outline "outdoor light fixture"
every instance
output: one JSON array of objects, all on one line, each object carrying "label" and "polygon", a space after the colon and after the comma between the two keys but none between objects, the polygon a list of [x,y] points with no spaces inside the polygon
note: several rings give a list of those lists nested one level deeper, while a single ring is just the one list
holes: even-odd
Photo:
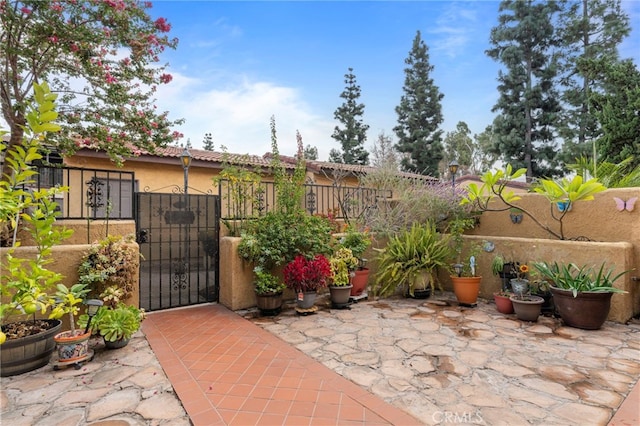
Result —
[{"label": "outdoor light fixture", "polygon": [[453,264],[453,266],[454,270],[458,277],[461,277],[462,275],[464,265],[461,263],[455,263],[457,264]]},{"label": "outdoor light fixture", "polygon": [[180,157],[182,164],[182,165],[184,172],[184,193],[187,194],[188,190],[188,171],[192,161],[192,156],[186,146],[183,152]]},{"label": "outdoor light fixture", "polygon": [[452,177],[452,186],[455,190],[455,176],[459,168],[459,163],[455,160],[454,160],[449,163],[448,167]]},{"label": "outdoor light fixture", "polygon": [[100,307],[103,306],[103,301],[102,301],[98,299],[89,299],[84,303],[87,307],[87,314],[89,318],[85,329],[85,334],[88,332],[92,318],[96,315]]}]

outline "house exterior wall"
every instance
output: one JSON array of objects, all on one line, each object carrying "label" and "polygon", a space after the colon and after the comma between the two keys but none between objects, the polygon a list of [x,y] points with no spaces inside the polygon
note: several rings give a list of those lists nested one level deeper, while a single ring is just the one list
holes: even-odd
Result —
[{"label": "house exterior wall", "polygon": [[[181,190],[184,185],[184,170],[178,158],[156,158],[154,162],[140,161],[134,159],[126,160],[121,170],[134,171],[137,184],[137,190],[143,192],[147,190],[153,192],[171,192],[171,188],[176,186]],[[212,179],[219,174],[220,169],[214,168],[208,163],[193,160],[188,173],[189,188],[196,192],[218,194],[218,184],[214,185]],[[67,166],[77,167],[114,170],[114,164],[107,158],[87,156],[74,156],[64,160]]]}]

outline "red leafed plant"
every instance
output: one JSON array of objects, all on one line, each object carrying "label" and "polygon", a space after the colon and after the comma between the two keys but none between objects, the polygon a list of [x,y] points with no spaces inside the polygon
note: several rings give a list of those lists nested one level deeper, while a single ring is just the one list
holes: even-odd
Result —
[{"label": "red leafed plant", "polygon": [[294,260],[288,263],[284,268],[284,277],[285,285],[296,292],[303,292],[314,291],[320,288],[327,286],[328,282],[332,275],[330,264],[327,258],[323,255],[319,254],[312,259],[308,259],[303,256],[296,256]]}]

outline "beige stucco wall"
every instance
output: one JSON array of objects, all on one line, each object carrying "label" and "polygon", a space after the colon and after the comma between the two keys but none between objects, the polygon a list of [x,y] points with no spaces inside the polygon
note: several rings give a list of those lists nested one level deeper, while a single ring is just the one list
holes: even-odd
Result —
[{"label": "beige stucco wall", "polygon": [[[618,211],[614,197],[624,200],[640,196],[640,188],[607,189],[595,195],[594,200],[576,202],[562,221],[566,239],[586,237],[594,243],[586,243],[588,247],[599,247],[589,253],[589,257],[584,257],[583,246],[575,242],[567,242],[556,258],[544,259],[595,265],[599,265],[606,259],[608,265],[615,265],[617,271],[632,269],[630,273],[625,276],[624,287],[629,293],[623,296],[614,295],[614,300],[625,300],[614,304],[611,315],[624,321],[640,313],[640,256],[640,201],[632,211]],[[554,239],[551,235],[535,224],[531,218],[525,216],[520,224],[512,224],[508,211],[482,213],[479,226],[472,230],[470,234],[482,236],[524,238],[524,248],[533,249],[532,239],[548,239],[552,242],[562,243]],[[551,204],[540,194],[522,194],[522,199],[516,203],[529,210],[544,223],[559,231],[559,225],[551,216]],[[599,246],[596,242],[615,242],[628,243],[630,252],[619,253],[610,246]],[[614,307],[625,310],[621,313],[613,314]],[[538,247],[549,247],[538,243]]]},{"label": "beige stucco wall", "polygon": [[[595,199],[591,201],[580,201],[575,203],[563,220],[564,231],[566,238],[586,237],[595,241],[628,241],[637,246],[640,242],[640,202],[636,203],[635,209],[631,212],[625,210],[621,212],[616,209],[614,196],[624,200],[634,197],[640,197],[640,188],[625,188],[623,189],[609,189],[595,195]],[[500,212],[486,212],[482,213],[479,226],[470,233],[477,235],[487,235],[542,238],[555,238],[539,227],[529,218],[525,216],[520,224],[513,224],[510,219],[508,210]],[[531,211],[537,217],[541,218],[542,222],[548,224],[556,231],[560,229],[558,223],[552,219],[550,203],[540,194],[521,194],[522,199],[515,203]]]},{"label": "beige stucco wall", "polygon": [[[89,249],[90,245],[82,244],[76,245],[63,245],[52,248],[52,262],[47,268],[63,275],[61,283],[69,287],[78,282],[78,269],[83,255]],[[17,258],[33,259],[37,253],[36,247],[22,247],[16,248],[13,256]],[[138,273],[136,270],[135,275],[136,279],[132,296],[123,302],[128,304],[138,306],[139,298],[139,284]],[[0,248],[0,260],[4,262],[9,248]],[[69,329],[68,317],[66,314],[63,319],[63,330]],[[26,319],[26,316],[13,316],[7,319],[13,321]],[[2,275],[6,273],[6,268],[2,264],[1,271]],[[139,246],[132,242],[137,250]],[[2,301],[8,301],[4,297]],[[37,316],[42,318],[42,315]]]},{"label": "beige stucco wall", "polygon": [[[155,162],[144,162],[133,159],[126,160],[121,170],[135,172],[135,177],[138,184],[138,190],[143,192],[147,190],[153,192],[171,192],[171,187],[177,186],[181,189],[184,185],[184,172],[179,158],[157,158]],[[211,168],[209,163],[193,161],[188,173],[188,184],[191,192],[196,192],[218,194],[218,186],[213,184],[212,178],[219,174],[219,169]],[[115,170],[114,164],[106,158],[79,156],[65,158],[65,165],[75,167]]]},{"label": "beige stucco wall", "polygon": [[[536,261],[559,262],[572,262],[578,265],[593,265],[598,268],[605,261],[609,268],[614,268],[614,274],[631,269],[634,262],[634,246],[628,242],[582,242],[527,238],[475,236],[467,236],[465,245],[476,244],[483,245],[487,241],[494,243],[495,249],[492,253],[481,251],[477,258],[477,274],[483,277],[480,292],[481,297],[491,299],[493,293],[499,291],[501,287],[501,282],[499,277],[492,275],[491,268],[492,259],[496,253],[504,254],[510,258],[529,265]],[[626,274],[616,282],[615,286],[628,292],[624,294],[614,294],[608,319],[612,321],[625,322],[637,313],[638,304],[636,298],[639,284],[632,280],[633,274]],[[451,282],[448,271],[441,271],[439,277],[445,289],[452,290]]]},{"label": "beige stucco wall", "polygon": [[[103,239],[108,235],[121,235],[123,236],[136,233],[136,225],[134,220],[109,220],[108,225],[106,221],[102,219],[92,220],[88,222],[87,220],[74,220],[66,219],[56,221],[55,226],[61,226],[73,231],[73,235],[61,243],[64,245],[89,244]],[[23,247],[30,246],[34,243],[29,234],[23,230],[19,234],[19,239]]]},{"label": "beige stucco wall", "polygon": [[[253,264],[242,260],[238,254],[238,247],[242,238],[225,236],[220,239],[220,282],[219,303],[227,307],[232,310],[244,309],[252,307],[256,305],[256,299],[253,284]],[[373,260],[367,264],[371,271],[369,281],[370,283],[376,271],[376,262]],[[292,300],[296,297],[293,292],[287,289],[284,294],[284,300]],[[370,259],[374,259],[374,249],[371,247],[365,252],[364,257]],[[374,241],[372,246],[380,247],[380,242]]]}]

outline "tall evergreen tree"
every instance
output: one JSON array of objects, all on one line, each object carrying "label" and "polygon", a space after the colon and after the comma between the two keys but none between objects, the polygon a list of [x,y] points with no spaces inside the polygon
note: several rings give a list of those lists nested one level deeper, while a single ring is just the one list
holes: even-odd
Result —
[{"label": "tall evergreen tree", "polygon": [[554,85],[554,80],[557,75],[556,57],[553,50],[557,48],[557,40],[553,22],[559,8],[556,1],[526,0],[503,0],[499,7],[498,25],[491,30],[490,42],[493,47],[485,52],[493,59],[502,63],[506,69],[499,71],[498,81],[499,99],[491,111],[500,113],[493,122],[493,132],[495,136],[494,150],[500,153],[503,160],[516,168],[523,167],[527,169],[526,178],[557,175],[561,173],[557,165],[557,148],[554,143],[558,118],[561,109],[558,99],[559,95]]},{"label": "tall evergreen tree", "polygon": [[610,62],[605,59],[590,62],[585,65],[595,74],[601,75],[605,84],[605,93],[591,93],[590,103],[602,129],[602,135],[596,142],[598,161],[607,161],[613,163],[623,162],[627,157],[632,157],[631,166],[640,165],[640,72],[632,60],[628,59],[620,62]]},{"label": "tall evergreen tree", "polygon": [[307,144],[304,149],[303,153],[306,160],[317,160],[318,158],[318,152],[317,147]]},{"label": "tall evergreen tree", "polygon": [[348,72],[345,76],[345,89],[340,95],[344,102],[334,113],[334,118],[343,124],[343,129],[336,125],[332,137],[341,144],[342,152],[332,148],[330,155],[330,161],[351,164],[357,164],[364,165],[368,164],[368,153],[364,147],[366,139],[366,133],[369,126],[363,123],[362,118],[364,111],[364,104],[358,103],[361,93],[360,87],[356,82],[356,77],[353,73],[353,69],[348,67]]},{"label": "tall evergreen tree", "polygon": [[473,172],[476,174],[481,174],[489,171],[498,159],[500,157],[492,150],[494,135],[493,136],[492,126],[487,126],[485,130],[479,134],[474,135],[474,145],[476,148],[473,159]]},{"label": "tall evergreen tree", "polygon": [[562,76],[561,83],[565,87],[562,98],[564,102],[563,122],[559,134],[564,141],[563,156],[566,162],[573,162],[577,158],[592,155],[592,142],[599,137],[601,130],[594,112],[589,109],[590,92],[603,93],[603,81],[596,73],[590,72],[590,68],[584,65],[589,61],[595,59],[618,62],[617,47],[630,32],[628,16],[622,11],[620,0],[582,0],[578,2],[567,3],[559,23],[561,38],[564,45],[562,61]]},{"label": "tall evergreen tree", "polygon": [[214,151],[214,145],[213,138],[211,133],[205,133],[205,135],[203,141],[203,149],[209,151]]},{"label": "tall evergreen tree", "polygon": [[397,150],[405,155],[401,163],[403,170],[426,175],[437,176],[439,162],[443,159],[442,131],[439,127],[443,121],[441,102],[443,95],[430,76],[434,68],[429,61],[428,48],[421,38],[421,34],[418,30],[409,55],[405,60],[405,79],[403,89],[404,93],[401,98],[400,103],[395,109],[398,119],[398,125],[392,129],[398,138]]},{"label": "tall evergreen tree", "polygon": [[447,132],[444,138],[444,152],[441,171],[444,174],[448,173],[448,165],[452,160],[456,160],[460,166],[459,173],[462,174],[468,173],[473,168],[473,156],[475,149],[472,138],[470,136],[471,132],[466,123],[462,121],[459,121],[454,132]]}]

